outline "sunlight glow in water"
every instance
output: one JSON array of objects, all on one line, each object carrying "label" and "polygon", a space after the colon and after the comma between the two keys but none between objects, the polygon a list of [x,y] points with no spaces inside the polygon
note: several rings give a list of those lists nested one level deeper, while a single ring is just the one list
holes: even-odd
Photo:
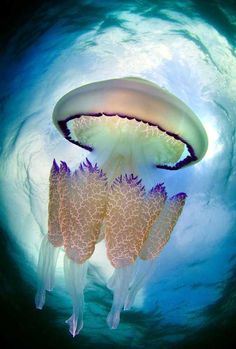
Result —
[{"label": "sunlight glow in water", "polygon": [[[38,252],[42,237],[47,230],[48,177],[52,159],[65,160],[73,169],[88,153],[69,143],[58,134],[51,121],[52,110],[59,98],[73,88],[94,81],[127,76],[139,76],[157,83],[184,101],[200,118],[208,134],[209,146],[205,159],[195,166],[173,173],[157,170],[151,175],[159,182],[165,182],[169,194],[182,191],[188,192],[188,201],[170,241],[158,259],[156,272],[147,288],[140,292],[135,309],[141,309],[159,324],[172,324],[197,328],[209,320],[203,314],[203,310],[222,296],[220,285],[224,285],[230,272],[229,261],[234,252],[232,246],[232,234],[235,229],[236,208],[235,203],[235,127],[236,61],[234,49],[221,32],[198,16],[192,18],[183,13],[178,13],[173,10],[156,10],[148,15],[132,8],[122,8],[115,10],[106,9],[113,24],[104,19],[83,30],[76,24],[70,28],[60,22],[50,28],[29,46],[21,51],[18,59],[13,54],[18,39],[14,39],[4,53],[2,67],[7,78],[5,88],[0,91],[3,102],[1,136],[2,142],[0,184],[1,205],[0,216],[2,226],[24,253],[25,263],[31,266],[31,276],[24,272],[24,264],[21,260],[22,273],[28,283],[34,286]],[[113,271],[105,255],[104,242],[98,244],[90,264],[90,306],[97,309],[102,304],[99,312],[105,313],[105,282]],[[62,300],[60,312],[66,311],[68,300],[62,279],[62,253],[59,258],[58,283],[54,298],[49,299],[49,307],[57,307],[58,301]],[[128,317],[121,327],[123,343],[127,343],[128,337],[136,332],[139,343],[138,326],[146,328],[144,324],[129,323]],[[101,328],[95,327],[93,341],[100,340],[104,334],[118,343],[120,334],[108,334],[105,323],[100,322]],[[84,330],[84,335],[88,336],[94,326],[93,314],[88,312],[87,319],[88,326]],[[99,301],[92,291],[99,285]],[[14,259],[19,263],[19,256]]]}]

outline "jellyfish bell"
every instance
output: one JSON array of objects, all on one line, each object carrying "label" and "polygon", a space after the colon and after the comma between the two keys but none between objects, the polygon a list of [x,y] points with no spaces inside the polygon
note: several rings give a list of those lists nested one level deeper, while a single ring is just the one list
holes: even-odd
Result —
[{"label": "jellyfish bell", "polygon": [[55,106],[53,114],[53,120],[56,127],[69,141],[95,153],[98,161],[106,168],[117,167],[117,175],[128,167],[131,171],[140,164],[153,164],[157,167],[173,170],[196,163],[202,159],[207,149],[207,135],[201,123],[195,114],[179,99],[157,85],[146,80],[137,78],[122,78],[92,83],[73,90],[62,97]]},{"label": "jellyfish bell", "polygon": [[72,300],[73,312],[68,321],[72,335],[77,335],[83,325],[83,290],[86,282],[87,262],[94,250],[96,243],[105,238],[108,259],[114,268],[114,272],[107,285],[113,291],[113,302],[107,321],[110,328],[116,328],[119,323],[121,310],[130,308],[139,289],[143,286],[154,260],[167,242],[185,204],[186,194],[180,193],[168,199],[164,184],[149,183],[151,170],[155,167],[168,170],[176,170],[196,163],[202,159],[207,149],[207,135],[197,116],[180,100],[153,83],[139,78],[123,78],[92,83],[78,88],[68,93],[59,100],[53,111],[53,122],[61,134],[69,141],[90,151],[89,159],[79,165],[78,169],[72,173],[66,163],[62,161],[60,169],[54,161],[50,175],[48,233],[41,245],[39,260],[39,272],[40,280],[36,297],[36,305],[40,310],[44,304],[46,290],[52,290],[57,257],[59,248],[63,247],[65,252],[65,262],[64,267],[65,277]]}]

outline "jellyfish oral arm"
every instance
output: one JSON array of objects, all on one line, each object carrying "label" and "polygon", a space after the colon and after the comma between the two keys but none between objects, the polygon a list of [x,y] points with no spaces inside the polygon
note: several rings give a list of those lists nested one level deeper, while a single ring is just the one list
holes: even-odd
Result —
[{"label": "jellyfish oral arm", "polygon": [[79,166],[78,170],[72,173],[66,163],[62,161],[60,169],[54,160],[49,181],[49,208],[48,233],[44,238],[41,245],[38,267],[39,282],[38,289],[35,300],[37,309],[42,309],[45,301],[45,296],[46,290],[51,290],[53,284],[57,257],[59,252],[59,248],[63,245],[65,251],[64,264],[64,270],[65,278],[72,301],[73,310],[72,315],[67,322],[69,326],[70,332],[74,337],[83,328],[83,291],[86,283],[87,261],[92,254],[94,250],[96,242],[102,238],[100,233],[105,212],[106,206],[107,187],[106,178],[102,171],[98,169],[97,165],[92,166],[91,162],[87,160]]},{"label": "jellyfish oral arm", "polygon": [[142,249],[139,255],[141,259],[146,260],[152,259],[156,257],[159,253],[163,247],[168,241],[173,230],[182,212],[185,202],[187,194],[183,193],[178,193],[166,201],[166,203],[162,211],[160,216],[152,226],[147,238],[142,247]]},{"label": "jellyfish oral arm", "polygon": [[116,269],[114,276],[114,284],[111,280],[110,285],[113,289],[113,301],[111,310],[107,318],[107,322],[110,328],[114,329],[118,326],[120,319],[120,313],[123,307],[124,302],[127,295],[129,285],[133,270],[132,266],[141,248],[145,235],[145,221],[144,202],[143,198],[144,194],[144,190],[137,176],[129,175],[131,176],[118,177],[114,182],[109,192],[108,199],[107,212],[105,220],[105,234],[108,257],[111,263]]},{"label": "jellyfish oral arm", "polygon": [[78,334],[83,327],[83,320],[84,298],[84,288],[86,284],[86,279],[88,264],[87,260],[85,263],[81,264],[76,263],[65,255],[64,260],[64,267],[65,281],[70,295],[72,300],[73,312],[70,318],[66,322],[69,326],[69,330],[73,337]]},{"label": "jellyfish oral arm", "polygon": [[108,284],[113,291],[113,302],[112,307],[107,319],[107,322],[110,328],[117,328],[120,318],[120,313],[123,307],[128,294],[128,290],[133,277],[134,268],[136,259],[140,252],[150,228],[159,215],[164,205],[166,198],[166,194],[165,189],[162,184],[155,186],[146,196],[144,187],[138,177],[132,175],[128,175],[118,177],[113,183],[108,195],[107,211],[105,221],[105,234],[107,249],[107,254],[111,263],[116,269],[112,278]]},{"label": "jellyfish oral arm", "polygon": [[155,270],[156,264],[156,258],[164,247],[170,238],[172,232],[182,212],[184,205],[185,205],[186,195],[185,193],[178,193],[171,198],[167,200],[163,209],[162,210],[160,215],[152,226],[146,239],[143,245],[140,253],[138,262],[136,266],[136,271],[134,280],[129,290],[124,306],[125,310],[129,310],[133,303],[137,293],[145,284],[151,277]]},{"label": "jellyfish oral arm", "polygon": [[49,240],[47,235],[45,235],[42,242],[39,255],[38,268],[38,287],[37,292],[35,298],[35,302],[36,308],[41,310],[44,306],[45,302],[46,291],[52,291],[54,286],[55,272],[59,251],[59,247],[53,246]]},{"label": "jellyfish oral arm", "polygon": [[54,159],[50,173],[49,184],[49,195],[48,218],[48,233],[43,239],[40,249],[38,267],[38,290],[35,299],[36,309],[42,309],[44,305],[45,301],[45,297],[46,291],[51,291],[54,285],[55,271],[59,252],[60,248],[63,244],[63,239],[60,226],[59,219],[59,168]]},{"label": "jellyfish oral arm", "polygon": [[107,322],[108,326],[112,329],[116,329],[118,327],[120,320],[120,313],[124,305],[124,303],[128,293],[128,290],[133,271],[133,267],[132,265],[128,265],[128,266],[121,268],[116,269],[115,274],[115,283],[113,291],[113,300],[111,309],[107,317]]},{"label": "jellyfish oral arm", "polygon": [[156,268],[156,261],[155,259],[144,261],[142,260],[138,257],[135,264],[134,268],[134,272],[133,279],[131,283],[124,302],[124,310],[128,310],[132,307],[139,289],[140,290],[144,287],[148,280],[150,280]]}]

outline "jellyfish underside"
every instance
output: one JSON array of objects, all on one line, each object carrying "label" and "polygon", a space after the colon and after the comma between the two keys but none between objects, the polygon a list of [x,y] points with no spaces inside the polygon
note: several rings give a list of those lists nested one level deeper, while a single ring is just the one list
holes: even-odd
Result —
[{"label": "jellyfish underside", "polygon": [[72,301],[73,311],[71,316],[67,321],[72,336],[77,335],[83,326],[83,295],[89,258],[93,253],[96,243],[105,238],[107,257],[115,270],[106,286],[113,292],[113,303],[107,318],[108,327],[115,329],[119,324],[121,311],[131,309],[137,293],[144,285],[155,270],[155,260],[169,239],[185,204],[186,194],[181,192],[169,198],[168,197],[163,183],[152,183],[150,172],[158,165],[164,168],[173,168],[185,158],[190,147],[178,137],[151,123],[122,115],[105,113],[79,113],[67,120],[67,139],[92,151],[89,156],[73,173],[64,161],[58,166],[54,159],[50,174],[49,183],[48,233],[43,239],[40,251],[38,267],[39,279],[38,289],[35,300],[37,309],[42,309],[45,301],[45,293],[53,289],[57,257],[60,249],[64,249],[64,268],[65,278]]},{"label": "jellyfish underside", "polygon": [[[97,159],[99,166],[86,159],[73,174],[64,161],[59,168],[54,160],[50,176],[48,234],[43,240],[40,253],[39,264],[40,285],[36,297],[36,307],[42,309],[45,299],[45,291],[51,291],[53,287],[56,264],[59,248],[63,246],[65,253],[64,269],[66,282],[73,304],[73,314],[68,321],[72,335],[78,334],[83,325],[83,292],[86,280],[87,261],[92,254],[96,243],[105,237],[108,257],[115,270],[107,286],[113,291],[113,305],[107,319],[108,325],[112,328],[116,328],[119,323],[120,313],[123,307],[130,308],[137,292],[143,285],[147,278],[147,270],[166,242],[181,212],[185,199],[185,194],[181,193],[168,200],[163,184],[157,184],[147,193],[138,173],[143,173],[143,166],[150,167],[154,165],[150,161],[153,150],[145,151],[151,145],[156,149],[160,148],[169,155],[168,162],[175,163],[182,154],[184,146],[181,142],[174,139],[169,139],[156,128],[152,131],[152,126],[117,117],[104,116],[100,118],[91,117],[87,126],[83,117],[72,121],[74,134],[78,137],[85,123],[84,141],[95,146],[100,143],[96,153],[101,153],[101,157]],[[136,258],[143,260],[144,268],[137,272]],[[178,212],[171,210],[169,201],[174,203]],[[157,225],[158,220],[163,226],[162,230]],[[161,162],[161,153],[155,157]],[[170,220],[168,228],[163,225]],[[94,143],[90,142],[90,137],[94,137]],[[148,250],[149,238],[151,245]],[[139,147],[134,146],[139,141]],[[102,123],[105,130],[103,135]],[[155,241],[156,251],[153,246]]]}]

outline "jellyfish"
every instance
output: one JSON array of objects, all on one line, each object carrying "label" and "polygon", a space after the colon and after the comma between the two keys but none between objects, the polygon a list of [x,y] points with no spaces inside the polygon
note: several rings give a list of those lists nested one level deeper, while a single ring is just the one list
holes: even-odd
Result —
[{"label": "jellyfish", "polygon": [[35,301],[37,309],[43,309],[46,292],[53,289],[56,264],[59,250],[64,250],[64,267],[65,279],[72,302],[73,311],[71,316],[67,321],[70,331],[73,336],[79,333],[83,326],[83,296],[89,259],[99,241],[105,239],[107,257],[114,268],[114,272],[107,284],[113,295],[113,302],[107,318],[107,325],[114,330],[119,324],[121,311],[130,309],[138,292],[155,270],[155,260],[168,241],[184,207],[187,195],[181,192],[169,198],[164,183],[157,183],[158,169],[174,171],[197,163],[204,157],[208,144],[206,132],[198,117],[179,99],[157,85],[144,79],[129,77],[91,83],[70,91],[57,102],[53,112],[53,122],[62,136],[72,143],[89,151],[87,157],[73,173],[63,160],[59,166],[54,159],[51,170],[49,181],[48,232],[43,239],[40,250],[38,267],[39,281]]}]

